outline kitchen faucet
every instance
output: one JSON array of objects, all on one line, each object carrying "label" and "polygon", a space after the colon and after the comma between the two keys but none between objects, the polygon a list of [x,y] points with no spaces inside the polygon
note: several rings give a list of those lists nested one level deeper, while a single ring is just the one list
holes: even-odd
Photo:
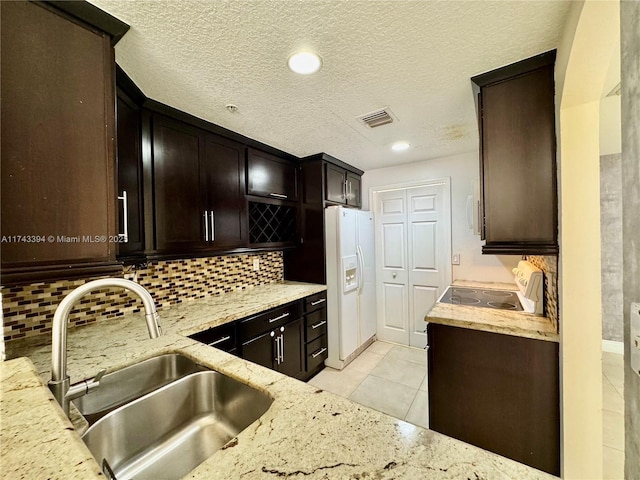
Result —
[{"label": "kitchen faucet", "polygon": [[67,330],[69,316],[75,303],[85,295],[96,290],[111,287],[121,287],[139,296],[143,303],[146,321],[150,338],[157,338],[162,334],[158,322],[158,315],[152,297],[144,287],[132,281],[120,278],[106,278],[88,282],[76,288],[65,297],[55,311],[52,330],[52,358],[51,379],[48,383],[49,388],[67,416],[69,417],[70,401],[86,394],[98,387],[101,379],[106,370],[101,370],[93,379],[81,381],[74,385],[70,385],[70,378],[67,374]]}]

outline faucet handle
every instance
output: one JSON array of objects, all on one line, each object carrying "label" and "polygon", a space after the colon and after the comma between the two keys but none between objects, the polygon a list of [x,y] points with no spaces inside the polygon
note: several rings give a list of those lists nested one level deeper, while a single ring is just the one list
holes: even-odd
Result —
[{"label": "faucet handle", "polygon": [[92,379],[85,380],[86,389],[85,393],[88,393],[97,388],[100,386],[100,382],[102,378],[105,374],[106,373],[106,369],[101,369],[96,375],[96,376]]},{"label": "faucet handle", "polygon": [[99,383],[101,379],[105,374],[106,373],[106,369],[102,368],[94,378],[93,381]]},{"label": "faucet handle", "polygon": [[101,378],[105,375],[107,369],[101,369],[93,379],[89,379],[83,380],[75,384],[70,386],[65,395],[65,399],[69,401],[73,400],[90,392],[100,386],[100,382]]}]

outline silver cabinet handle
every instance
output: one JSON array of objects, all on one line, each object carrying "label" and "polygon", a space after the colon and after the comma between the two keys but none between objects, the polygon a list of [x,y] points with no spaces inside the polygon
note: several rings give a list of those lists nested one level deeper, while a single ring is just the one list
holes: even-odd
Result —
[{"label": "silver cabinet handle", "polygon": [[[284,361],[284,336],[281,332],[280,339],[280,362],[283,363]],[[284,332],[284,327],[281,327],[279,331]]]},{"label": "silver cabinet handle", "polygon": [[269,196],[270,196],[281,199],[287,199],[288,197],[287,195],[276,193],[270,193]]},{"label": "silver cabinet handle", "polygon": [[279,365],[280,361],[279,360],[280,356],[280,352],[279,337],[275,337],[275,332],[273,331],[269,333],[271,337],[274,338],[276,350],[275,360],[278,365]]},{"label": "silver cabinet handle", "polygon": [[346,201],[348,197],[347,186],[347,180],[344,181],[343,189],[344,193],[343,195],[343,199]]},{"label": "silver cabinet handle", "polygon": [[311,302],[311,306],[315,306],[322,303],[326,302],[326,300],[327,299],[323,298],[317,301],[313,302]]},{"label": "silver cabinet handle", "polygon": [[290,312],[286,312],[279,316],[272,319],[269,319],[268,323],[272,323],[274,322],[282,319],[285,318],[290,315]]},{"label": "silver cabinet handle", "polygon": [[326,349],[328,348],[324,347],[322,349],[317,352],[313,354],[312,353],[312,358],[316,358],[317,357],[326,351],[328,350]]},{"label": "silver cabinet handle", "polygon": [[327,323],[327,321],[322,321],[315,325],[312,325],[312,329],[314,329],[318,328]]},{"label": "silver cabinet handle", "polygon": [[215,241],[215,214],[213,210],[211,212],[210,210],[211,229],[211,240],[212,242]]},{"label": "silver cabinet handle", "polygon": [[221,343],[231,339],[231,336],[226,336],[224,337],[219,339],[213,342],[207,344],[210,346],[214,346]]},{"label": "silver cabinet handle", "polygon": [[208,216],[208,211],[205,210],[204,213],[204,223],[205,237],[205,241],[208,242],[209,240],[209,235]]},{"label": "silver cabinet handle", "polygon": [[122,195],[118,196],[118,200],[122,200],[123,204],[123,229],[125,231],[117,236],[123,239],[124,243],[128,243],[128,199],[126,190],[123,190]]}]

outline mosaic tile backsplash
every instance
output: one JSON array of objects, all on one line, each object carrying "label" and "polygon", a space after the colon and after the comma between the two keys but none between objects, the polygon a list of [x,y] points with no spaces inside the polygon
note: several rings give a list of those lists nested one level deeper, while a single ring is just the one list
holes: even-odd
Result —
[{"label": "mosaic tile backsplash", "polygon": [[534,265],[539,268],[544,272],[545,291],[545,314],[551,321],[558,332],[559,330],[558,299],[558,257],[554,256],[539,256],[531,255],[526,258]]},{"label": "mosaic tile backsplash", "polygon": [[[283,280],[283,252],[268,252],[266,253],[223,256],[193,259],[150,262],[147,267],[125,273],[125,277],[130,279],[136,274],[136,280],[150,292],[159,310],[170,305]],[[52,331],[52,321],[56,307],[70,291],[92,279],[65,280],[12,287],[2,287],[2,305],[4,321],[4,340],[9,341]],[[137,297],[131,296],[125,291],[106,289],[87,296],[79,302],[70,317],[70,326],[78,326],[142,310],[142,303]],[[255,258],[259,260],[259,270],[255,272],[253,268]]]}]

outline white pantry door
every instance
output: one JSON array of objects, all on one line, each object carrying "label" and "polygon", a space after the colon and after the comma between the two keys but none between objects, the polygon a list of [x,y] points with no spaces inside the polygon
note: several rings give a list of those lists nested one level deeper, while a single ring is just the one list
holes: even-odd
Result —
[{"label": "white pantry door", "polygon": [[378,277],[378,339],[424,348],[426,341],[424,317],[444,290],[451,282],[451,231],[449,182],[440,181],[424,186],[419,186],[375,193],[376,223],[376,260]]},{"label": "white pantry door", "polygon": [[378,339],[407,345],[409,337],[408,310],[407,226],[406,194],[404,190],[381,192],[376,194],[375,217],[376,228],[375,232],[376,254],[377,314],[378,323],[377,334]]}]

